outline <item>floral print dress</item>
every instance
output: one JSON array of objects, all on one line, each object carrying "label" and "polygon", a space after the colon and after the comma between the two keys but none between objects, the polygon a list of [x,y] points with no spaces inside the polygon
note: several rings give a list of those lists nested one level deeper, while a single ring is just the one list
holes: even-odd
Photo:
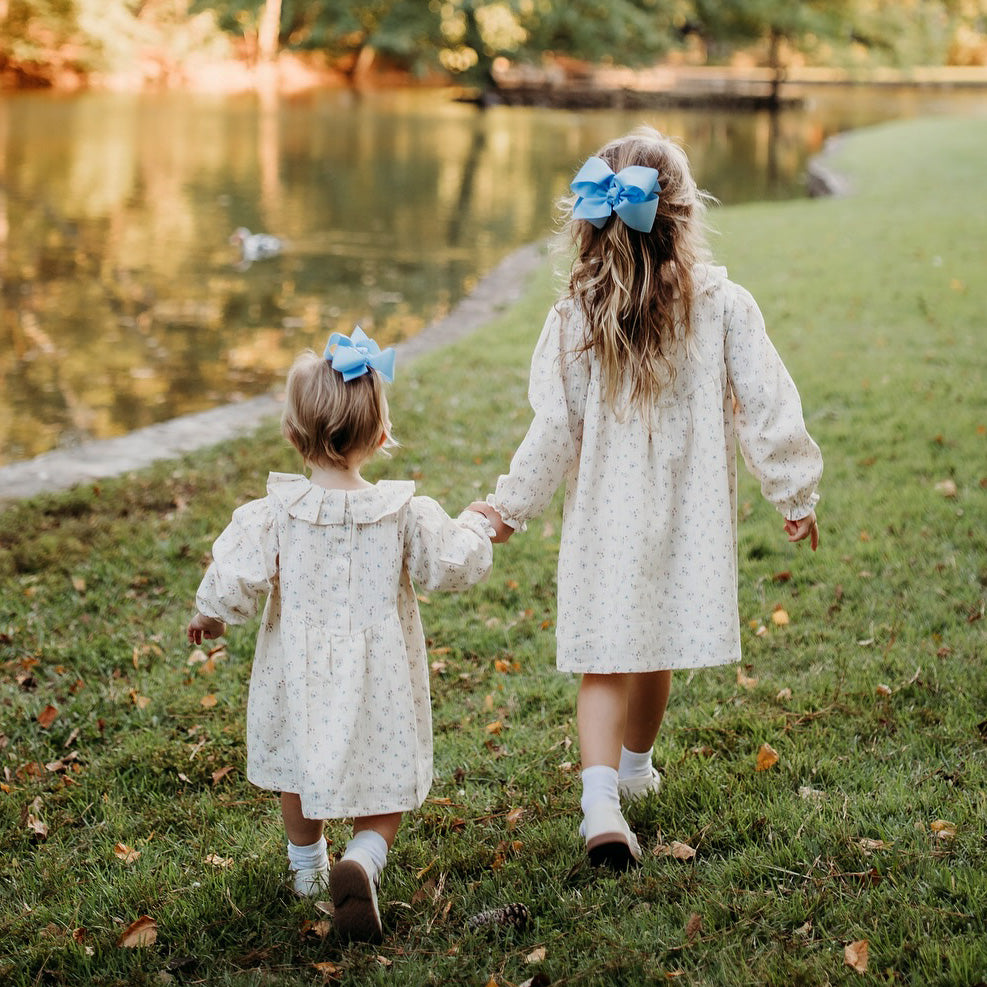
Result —
[{"label": "floral print dress", "polygon": [[414,495],[413,482],[385,481],[357,491],[326,490],[300,475],[271,473],[265,498],[242,505],[213,546],[213,559],[197,592],[198,611],[235,625],[253,617],[266,597],[251,675],[247,713],[248,779],[261,788],[297,793],[307,819],[355,817],[418,808],[432,781],[432,738],[427,656],[413,580],[428,590],[462,590],[486,578],[493,558],[486,518],[470,511],[453,521],[434,500]]},{"label": "floral print dress", "polygon": [[543,511],[560,483],[567,484],[558,568],[557,665],[563,671],[583,673],[640,672],[716,665],[739,661],[736,450],[738,442],[749,469],[759,479],[763,495],[788,519],[801,519],[812,511],[822,470],[821,453],[806,430],[797,389],[766,333],[762,315],[749,292],[727,279],[725,269],[703,266],[696,270],[691,338],[670,356],[676,369],[649,414],[617,412],[604,401],[600,368],[592,354],[577,352],[586,334],[582,316],[567,302],[558,303],[549,314],[532,359],[528,396],[535,415],[529,429],[489,502],[517,529]]}]

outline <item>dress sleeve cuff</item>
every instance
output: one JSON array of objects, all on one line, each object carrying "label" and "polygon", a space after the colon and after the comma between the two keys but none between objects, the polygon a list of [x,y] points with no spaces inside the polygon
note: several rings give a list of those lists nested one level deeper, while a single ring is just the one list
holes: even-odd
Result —
[{"label": "dress sleeve cuff", "polygon": [[820,498],[819,493],[812,493],[808,498],[800,500],[781,509],[782,513],[786,520],[796,521],[808,516],[814,509]]},{"label": "dress sleeve cuff", "polygon": [[495,509],[501,517],[502,521],[516,531],[525,531],[527,528],[527,522],[511,517],[504,507],[495,500],[495,494],[491,493],[486,497],[486,503]]}]

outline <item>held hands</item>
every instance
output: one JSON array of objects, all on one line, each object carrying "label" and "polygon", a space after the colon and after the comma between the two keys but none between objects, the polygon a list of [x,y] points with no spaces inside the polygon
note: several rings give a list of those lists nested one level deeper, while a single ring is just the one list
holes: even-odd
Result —
[{"label": "held hands", "polygon": [[505,543],[516,529],[505,523],[498,512],[486,502],[472,502],[467,509],[484,515],[492,525],[497,534],[490,540],[494,543]]},{"label": "held hands", "polygon": [[797,542],[810,537],[811,550],[816,551],[819,541],[819,531],[815,512],[811,512],[807,516],[797,520],[785,520],[784,528],[788,535],[789,542]]},{"label": "held hands", "polygon": [[220,620],[197,613],[188,626],[187,631],[188,642],[197,645],[202,643],[203,639],[214,639],[223,635],[225,631],[225,623]]}]

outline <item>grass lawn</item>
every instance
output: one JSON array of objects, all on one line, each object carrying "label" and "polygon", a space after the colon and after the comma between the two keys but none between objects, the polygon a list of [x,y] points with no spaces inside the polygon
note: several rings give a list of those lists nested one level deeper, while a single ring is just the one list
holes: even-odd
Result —
[{"label": "grass lawn", "polygon": [[[830,162],[853,181],[852,197],[728,208],[714,214],[716,254],[761,303],[774,339],[800,388],[810,429],[825,453],[819,553],[785,542],[780,519],[745,474],[741,490],[740,563],[745,665],[677,675],[657,752],[664,790],[630,815],[648,856],[637,873],[603,878],[584,863],[578,838],[579,755],[574,722],[575,680],[554,671],[554,580],[561,502],[497,553],[492,579],[467,595],[422,597],[433,672],[437,776],[428,802],[405,821],[384,876],[381,897],[386,936],[380,947],[342,946],[322,913],[288,895],[277,799],[244,779],[244,710],[254,627],[235,628],[209,661],[191,653],[182,636],[209,547],[237,504],[263,493],[267,470],[299,468],[275,429],[123,479],[9,506],[0,516],[0,981],[12,984],[252,984],[645,985],[981,984],[987,982],[987,424],[983,217],[987,214],[987,121],[943,119],[884,126],[846,139]],[[489,489],[527,426],[527,359],[555,289],[546,269],[515,309],[475,336],[402,369],[392,390],[392,417],[403,448],[373,466],[371,477],[411,478],[453,512]],[[527,927],[466,928],[469,915],[510,902],[524,902],[532,915]],[[127,928],[146,915],[147,945],[127,948]],[[349,830],[332,822],[327,834],[338,852]],[[758,771],[758,751],[769,744],[778,762]]]}]

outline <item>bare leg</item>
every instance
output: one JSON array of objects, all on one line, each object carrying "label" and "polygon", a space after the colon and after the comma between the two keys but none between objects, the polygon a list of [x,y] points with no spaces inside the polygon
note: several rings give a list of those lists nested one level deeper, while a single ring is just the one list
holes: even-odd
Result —
[{"label": "bare leg", "polygon": [[286,833],[290,842],[301,847],[312,845],[319,840],[323,832],[323,820],[308,820],[302,812],[299,794],[281,792],[281,808]]},{"label": "bare leg", "polygon": [[402,812],[395,812],[386,814],[356,818],[353,823],[353,829],[354,835],[364,830],[375,830],[386,842],[389,850],[392,846],[402,818]]},{"label": "bare leg", "polygon": [[577,721],[582,765],[584,769],[591,766],[604,765],[618,769],[621,745],[624,738],[628,715],[628,695],[633,676],[622,674],[584,674],[581,681],[577,704]]},{"label": "bare leg", "polygon": [[670,670],[635,674],[632,678],[627,704],[627,718],[622,742],[627,751],[644,752],[652,748],[663,719],[669,696],[672,674]]}]

